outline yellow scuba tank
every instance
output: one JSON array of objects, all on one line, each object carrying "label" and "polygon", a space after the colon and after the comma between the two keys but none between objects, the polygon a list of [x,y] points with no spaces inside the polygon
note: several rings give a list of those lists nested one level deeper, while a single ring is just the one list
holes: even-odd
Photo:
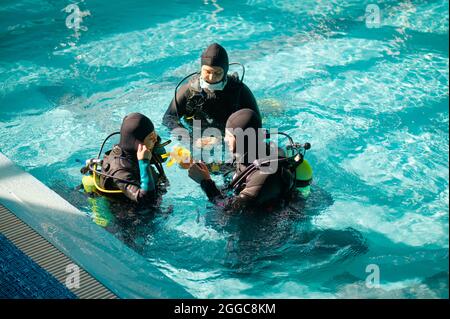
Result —
[{"label": "yellow scuba tank", "polygon": [[92,220],[98,225],[104,227],[106,227],[114,221],[114,215],[111,213],[109,205],[109,201],[102,197],[96,197],[92,198],[88,198],[88,202],[91,204]]},{"label": "yellow scuba tank", "polygon": [[[96,189],[93,176],[91,175],[84,175],[82,179],[82,184],[85,192],[88,193],[93,193],[97,190]],[[98,184],[98,181],[97,182]]]},{"label": "yellow scuba tank", "polygon": [[293,158],[295,163],[299,163],[295,167],[295,187],[302,196],[302,197],[307,198],[310,193],[310,186],[313,176],[313,170],[310,164],[304,157],[305,151],[310,148],[310,144],[308,143],[303,144],[293,145],[298,148],[296,149],[293,147],[289,147],[286,151],[287,156]]},{"label": "yellow scuba tank", "polygon": [[304,198],[308,197],[310,193],[310,186],[313,176],[313,171],[311,166],[309,162],[305,159],[303,159],[303,160],[296,168],[295,173],[296,179],[295,184],[297,189]]},{"label": "yellow scuba tank", "polygon": [[86,167],[82,169],[82,172],[86,173],[90,171],[92,174],[82,176],[82,184],[85,192],[90,194],[99,192],[103,193],[112,194],[118,194],[124,192],[121,190],[108,190],[104,189],[99,186],[100,180],[99,174],[102,173],[97,171],[97,165],[101,164],[101,160],[95,159],[91,159],[86,161]]}]

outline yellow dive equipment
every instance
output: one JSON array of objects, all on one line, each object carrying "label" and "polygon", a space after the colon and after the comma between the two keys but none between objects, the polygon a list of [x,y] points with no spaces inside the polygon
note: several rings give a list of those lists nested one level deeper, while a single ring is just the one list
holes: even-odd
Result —
[{"label": "yellow dive equipment", "polygon": [[181,146],[174,146],[171,152],[166,153],[161,155],[162,160],[163,159],[170,158],[166,165],[168,166],[166,167],[171,167],[174,163],[180,164],[181,167],[186,169],[189,168],[191,161],[192,161],[191,156],[191,152],[187,149]]},{"label": "yellow dive equipment", "polygon": [[296,171],[296,186],[297,190],[301,193],[303,197],[305,197],[309,196],[311,187],[310,185],[312,180],[313,175],[313,171],[311,166],[309,162],[305,159],[303,159],[303,161],[297,166]]},{"label": "yellow dive equipment", "polygon": [[114,194],[123,193],[123,191],[121,190],[106,190],[99,186],[99,178],[97,169],[97,165],[102,162],[100,161],[102,160],[95,159],[91,159],[86,161],[86,167],[91,167],[92,164],[92,170],[91,168],[92,175],[87,175],[83,176],[82,180],[82,184],[85,191],[85,192],[89,193],[93,193],[97,191],[104,193],[110,194]]},{"label": "yellow dive equipment", "polygon": [[[171,152],[166,153],[161,155],[162,160],[163,159],[170,158],[167,163],[167,167],[171,167],[172,165],[176,163],[180,165],[180,167],[184,169],[188,169],[192,163],[191,152],[187,149],[181,146],[174,146]],[[221,171],[220,170],[220,165],[216,163],[213,163],[208,165],[208,167],[212,173]]]},{"label": "yellow dive equipment", "polygon": [[[109,194],[119,194],[124,192],[118,189],[110,190],[106,190],[99,186],[100,178],[99,180],[99,175],[115,178],[97,170],[97,166],[100,165],[101,167],[102,160],[99,160],[106,142],[109,138],[115,135],[119,135],[121,132],[114,132],[107,136],[103,142],[97,157],[92,159],[86,160],[86,165],[81,169],[81,173],[84,174],[90,173],[82,177],[82,184],[85,192],[90,193],[94,193],[98,191],[102,193]],[[172,142],[169,140],[161,144],[161,139],[158,135],[158,141],[154,148],[154,156],[157,168],[161,176],[165,176],[159,157],[160,152],[164,154],[165,152],[164,147]]]}]

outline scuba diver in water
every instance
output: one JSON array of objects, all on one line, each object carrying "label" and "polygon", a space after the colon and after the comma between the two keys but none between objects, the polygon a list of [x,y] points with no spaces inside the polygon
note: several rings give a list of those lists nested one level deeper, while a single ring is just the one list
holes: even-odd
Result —
[{"label": "scuba diver in water", "polygon": [[[201,55],[201,71],[193,73],[184,78],[177,86],[175,90],[175,95],[170,104],[163,118],[163,124],[171,129],[182,127],[180,120],[185,119],[188,125],[192,125],[193,120],[200,120],[202,128],[213,127],[223,130],[228,117],[234,112],[244,108],[249,108],[253,110],[258,118],[261,118],[260,113],[255,98],[249,88],[242,82],[245,74],[245,70],[243,66],[243,73],[240,80],[237,74],[228,75],[229,65],[240,63],[233,63],[229,64],[228,56],[226,50],[218,44],[214,43],[209,46]],[[183,85],[178,89],[182,82],[189,77],[192,77],[189,82]]]},{"label": "scuba diver in water", "polygon": [[[304,158],[305,151],[310,148],[310,143],[300,144],[295,143],[288,135],[281,133],[289,138],[290,144],[286,152],[265,141],[269,136],[267,132],[262,130],[261,120],[257,113],[250,109],[242,109],[232,114],[226,122],[225,139],[229,149],[233,153],[235,173],[231,182],[225,189],[225,193],[218,189],[215,183],[211,178],[206,163],[193,163],[189,169],[189,177],[201,185],[209,200],[223,207],[227,210],[238,211],[249,208],[261,208],[266,211],[273,209],[285,200],[290,200],[299,192],[307,197],[312,177],[312,170],[309,164]],[[244,134],[247,129],[254,130],[257,141],[252,141]],[[227,196],[226,192],[231,192],[233,196]],[[254,159],[251,155],[253,149]],[[278,165],[270,167],[274,163]]]},{"label": "scuba diver in water", "polygon": [[[155,203],[161,187],[166,180],[163,168],[161,163],[164,161],[161,156],[165,151],[164,146],[170,142],[170,141],[160,145],[161,138],[157,135],[151,120],[142,114],[138,113],[131,113],[124,118],[121,127],[120,132],[113,133],[106,138],[102,146],[97,159],[91,159],[86,162],[86,167],[82,169],[82,173],[89,173],[89,175],[83,177],[83,186],[86,192],[105,195],[112,194],[122,194],[131,201],[139,205],[146,205]],[[120,143],[105,153],[103,160],[100,160],[100,155],[107,140],[112,136],[120,133]],[[101,164],[101,171],[96,167]]]}]

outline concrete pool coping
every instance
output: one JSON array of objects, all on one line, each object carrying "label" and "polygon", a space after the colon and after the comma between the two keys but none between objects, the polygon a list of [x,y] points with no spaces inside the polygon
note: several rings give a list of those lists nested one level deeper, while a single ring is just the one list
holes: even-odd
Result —
[{"label": "concrete pool coping", "polygon": [[170,279],[143,257],[132,250],[111,234],[96,224],[82,212],[69,203],[30,174],[21,169],[0,152],[0,203],[13,213],[17,217],[75,262],[102,284],[120,298],[194,298],[184,288]]}]

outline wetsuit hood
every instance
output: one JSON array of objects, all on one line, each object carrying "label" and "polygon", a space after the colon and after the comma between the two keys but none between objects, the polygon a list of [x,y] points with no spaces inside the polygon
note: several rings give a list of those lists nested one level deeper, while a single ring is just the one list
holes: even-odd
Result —
[{"label": "wetsuit hood", "polygon": [[[239,139],[244,139],[243,142],[244,143],[243,154],[233,154],[237,157],[240,157],[239,162],[244,165],[248,165],[258,158],[258,150],[265,147],[265,143],[261,135],[261,131],[262,125],[261,120],[257,114],[257,113],[250,109],[242,109],[238,111],[233,113],[228,119],[226,125],[226,129],[231,131],[236,139],[237,146],[239,143]],[[254,148],[250,148],[250,141],[248,140],[248,136],[244,135],[245,136],[236,135],[236,130],[241,128],[243,132],[249,128],[254,130],[256,134],[256,141],[251,142],[255,143]],[[250,149],[256,151],[256,153],[249,157],[250,153]],[[233,150],[236,152],[239,150]],[[255,156],[257,158],[251,158]],[[239,146],[236,147],[239,149]]]},{"label": "wetsuit hood", "polygon": [[261,120],[257,114],[257,113],[250,109],[246,108],[235,112],[231,114],[226,123],[226,129],[234,129],[241,128],[243,131],[249,128],[253,128],[255,130],[262,128],[262,124]]},{"label": "wetsuit hood", "polygon": [[138,113],[132,113],[124,117],[122,124],[120,132],[120,140],[119,145],[122,150],[123,151],[129,154],[136,154],[139,144],[143,144],[144,139],[151,133],[154,131],[154,126],[152,122],[149,118],[142,114]]},{"label": "wetsuit hood", "polygon": [[202,53],[201,58],[201,66],[205,65],[213,67],[221,67],[224,71],[224,77],[228,73],[229,63],[228,55],[226,51],[222,46],[217,43],[213,43]]}]

